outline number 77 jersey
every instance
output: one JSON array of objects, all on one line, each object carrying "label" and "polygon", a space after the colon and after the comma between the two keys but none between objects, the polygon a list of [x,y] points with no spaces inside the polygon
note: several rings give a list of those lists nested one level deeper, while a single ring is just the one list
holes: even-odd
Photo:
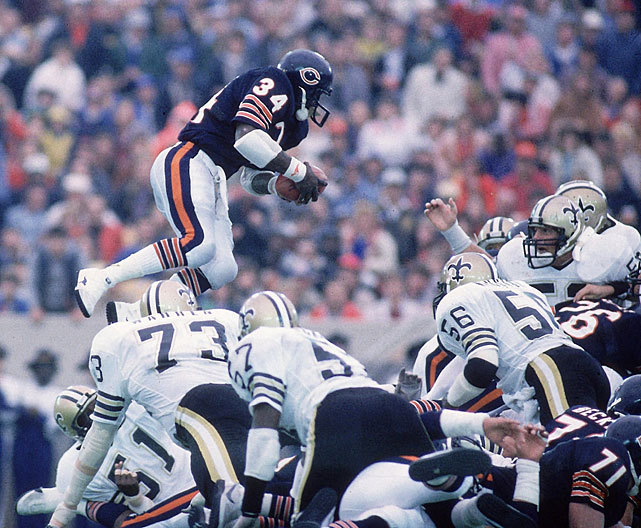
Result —
[{"label": "number 77 jersey", "polygon": [[534,288],[521,281],[490,280],[466,284],[449,292],[438,305],[436,316],[439,343],[445,349],[468,360],[474,357],[482,358],[498,355],[497,386],[508,394],[513,394],[525,387],[524,375],[528,363],[540,354],[556,347],[564,345],[578,348],[562,330],[556,321],[544,295]]},{"label": "number 77 jersey", "polygon": [[289,430],[296,429],[300,441],[305,444],[309,425],[314,413],[314,409],[328,393],[338,390],[355,387],[379,387],[377,383],[369,378],[362,364],[316,332],[301,328],[276,328],[262,327],[252,332],[241,340],[235,350],[229,353],[229,372],[233,387],[242,399],[248,402],[251,411],[257,404],[266,403],[281,413],[280,427]]},{"label": "number 77 jersey", "polygon": [[181,398],[195,386],[208,383],[229,384],[226,362],[229,350],[237,344],[239,331],[238,314],[227,310],[205,310],[194,312],[174,312],[152,315],[136,321],[112,324],[101,330],[94,338],[90,353],[89,368],[98,390],[95,410],[91,416],[94,421],[110,424],[117,423],[132,400],[144,407],[173,437],[174,429],[174,412]]}]

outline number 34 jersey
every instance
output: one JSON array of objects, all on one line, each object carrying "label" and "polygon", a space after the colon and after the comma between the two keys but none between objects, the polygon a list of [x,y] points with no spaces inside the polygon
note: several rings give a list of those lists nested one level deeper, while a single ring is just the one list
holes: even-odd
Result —
[{"label": "number 34 jersey", "polygon": [[228,353],[238,342],[238,314],[227,310],[206,310],[194,312],[174,312],[152,315],[136,321],[112,324],[101,330],[94,338],[90,353],[89,369],[99,391],[92,420],[114,425],[132,400],[143,406],[172,436],[174,431],[174,412],[180,400],[191,388],[204,383],[229,383],[226,362]]},{"label": "number 34 jersey", "polygon": [[524,374],[529,362],[543,352],[562,345],[579,348],[561,329],[554,317],[544,295],[534,288],[521,281],[488,280],[482,282],[465,284],[448,293],[439,304],[436,315],[439,342],[444,349],[467,359],[498,354],[498,387],[508,394],[513,394],[525,387]]},{"label": "number 34 jersey", "polygon": [[380,387],[377,383],[369,378],[362,364],[316,332],[301,328],[270,328],[264,327],[256,330],[241,340],[235,350],[229,354],[229,372],[233,387],[243,400],[249,402],[250,411],[259,403],[266,403],[281,413],[280,427],[289,430],[296,429],[300,441],[305,445],[308,430],[315,408],[329,392],[352,387]]}]

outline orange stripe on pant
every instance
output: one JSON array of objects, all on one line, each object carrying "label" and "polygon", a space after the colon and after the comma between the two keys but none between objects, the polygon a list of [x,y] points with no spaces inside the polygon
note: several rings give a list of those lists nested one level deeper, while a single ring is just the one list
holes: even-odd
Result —
[{"label": "orange stripe on pant", "polygon": [[465,411],[470,412],[474,412],[480,409],[487,404],[496,399],[501,398],[502,394],[503,394],[501,389],[494,389],[472,405]]},{"label": "orange stripe on pant", "polygon": [[433,388],[436,378],[436,371],[438,366],[443,360],[447,356],[446,352],[442,351],[434,357],[434,358],[431,362],[430,366],[429,383],[429,389]]},{"label": "orange stripe on pant", "polygon": [[134,526],[139,523],[150,520],[182,505],[188,504],[191,500],[198,492],[197,490],[181,496],[165,504],[158,508],[154,508],[147,512],[130,519],[123,521],[121,525],[123,528],[129,526]]},{"label": "orange stripe on pant", "polygon": [[179,150],[171,161],[171,176],[172,196],[177,212],[185,230],[185,235],[181,240],[181,246],[184,246],[193,240],[195,233],[195,228],[186,211],[184,205],[183,197],[180,174],[180,162],[190,149],[194,147],[194,143],[186,142]]}]

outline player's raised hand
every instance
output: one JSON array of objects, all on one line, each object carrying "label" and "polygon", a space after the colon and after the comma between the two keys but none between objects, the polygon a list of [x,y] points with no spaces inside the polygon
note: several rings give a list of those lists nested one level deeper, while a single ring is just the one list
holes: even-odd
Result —
[{"label": "player's raised hand", "polygon": [[503,447],[506,443],[506,440],[510,438],[514,439],[524,432],[523,426],[518,421],[502,417],[488,417],[483,422],[484,435],[491,441]]},{"label": "player's raised hand", "polygon": [[119,490],[129,497],[137,496],[139,492],[139,484],[136,471],[135,473],[123,468],[123,462],[118,462],[115,466],[114,475],[116,484]]},{"label": "player's raised hand", "polygon": [[[305,162],[306,170],[305,177],[299,182],[295,184],[300,194],[296,204],[307,204],[310,200],[314,202],[318,200],[320,180],[315,172],[312,168],[309,163]],[[326,185],[327,185],[327,182],[322,182]]]},{"label": "player's raised hand", "polygon": [[421,377],[411,372],[407,372],[405,368],[401,368],[395,388],[395,393],[400,395],[408,401],[419,398],[421,390]]},{"label": "player's raised hand", "polygon": [[458,212],[457,207],[451,196],[446,204],[441,198],[436,198],[427,202],[426,201],[424,213],[425,215],[439,231],[444,231],[450,228],[456,222]]},{"label": "player's raised hand", "polygon": [[548,434],[544,427],[537,425],[528,424],[523,426],[522,432],[515,436],[506,437],[503,447],[503,456],[510,458],[516,457],[534,461],[539,461],[547,445],[547,440]]}]

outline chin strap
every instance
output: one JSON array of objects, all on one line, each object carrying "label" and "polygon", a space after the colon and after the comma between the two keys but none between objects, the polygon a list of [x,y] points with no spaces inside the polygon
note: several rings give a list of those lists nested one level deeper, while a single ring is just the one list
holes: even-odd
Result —
[{"label": "chin strap", "polygon": [[295,115],[297,120],[302,121],[307,120],[309,116],[309,112],[306,106],[306,90],[301,87],[300,89],[302,93],[301,102],[301,107],[297,110]]}]

